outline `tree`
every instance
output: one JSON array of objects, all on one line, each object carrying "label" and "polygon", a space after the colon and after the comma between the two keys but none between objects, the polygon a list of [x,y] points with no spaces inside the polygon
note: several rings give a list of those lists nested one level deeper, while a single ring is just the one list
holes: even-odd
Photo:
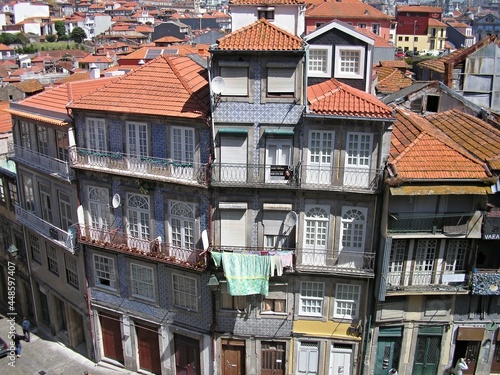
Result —
[{"label": "tree", "polygon": [[86,38],[86,34],[84,30],[80,27],[76,27],[71,31],[70,35],[70,39],[75,41],[77,43],[82,43]]},{"label": "tree", "polygon": [[46,41],[49,42],[55,42],[56,38],[56,36],[52,34],[50,34],[46,36]]},{"label": "tree", "polygon": [[65,25],[63,21],[55,21],[54,26],[59,40],[62,37],[66,36],[66,32]]}]

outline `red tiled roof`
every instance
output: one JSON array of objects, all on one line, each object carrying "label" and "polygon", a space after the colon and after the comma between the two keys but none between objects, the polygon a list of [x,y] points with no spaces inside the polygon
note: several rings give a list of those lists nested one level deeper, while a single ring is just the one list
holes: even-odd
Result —
[{"label": "red tiled roof", "polygon": [[431,123],[421,116],[406,110],[397,109],[395,122],[393,128],[391,143],[390,162],[397,172],[397,177],[411,179],[483,179],[489,176],[483,163],[466,152],[461,147],[439,131]]},{"label": "red tiled roof", "polygon": [[444,132],[452,139],[478,158],[489,163],[493,169],[500,170],[500,161],[498,157],[500,154],[500,130],[480,119],[457,110],[449,110],[451,111],[442,112],[426,116],[426,119],[439,129]]},{"label": "red tiled roof", "polygon": [[121,77],[115,82],[74,102],[69,107],[75,109],[87,109],[111,112],[180,117],[188,118],[205,119],[209,109],[209,94],[206,70],[187,57],[177,56],[166,56],[162,55],[146,64],[140,68]]},{"label": "red tiled roof", "polygon": [[152,42],[155,43],[159,43],[157,42],[166,43],[178,43],[182,42],[182,40],[177,38],[178,37],[170,36],[164,36],[162,37],[157,39]]},{"label": "red tiled roof", "polygon": [[429,13],[437,13],[441,14],[443,10],[442,11],[442,7],[425,6],[421,5],[404,5],[400,6],[397,6],[397,12],[408,12]]},{"label": "red tiled roof", "polygon": [[459,55],[463,50],[464,49],[460,49],[452,52],[451,53],[440,58],[434,59],[430,59],[422,61],[417,64],[421,67],[427,68],[437,72],[440,73],[444,73],[445,67],[445,63],[449,60],[454,58],[454,57]]},{"label": "red tiled roof", "polygon": [[393,93],[398,91],[413,84],[413,80],[398,68],[380,67],[375,67],[375,71],[377,72],[379,79],[376,88],[377,92],[382,93]]},{"label": "red tiled roof", "polygon": [[231,5],[260,5],[264,6],[273,5],[300,5],[305,3],[304,1],[300,0],[230,0],[229,3]]},{"label": "red tiled roof", "polygon": [[405,60],[382,60],[378,63],[380,63],[380,66],[384,67],[399,68],[407,69],[409,67]]},{"label": "red tiled roof", "polygon": [[97,55],[87,55],[87,56],[79,60],[80,63],[107,63],[109,64],[113,62],[113,60],[105,56]]},{"label": "red tiled roof", "polygon": [[29,79],[31,80],[27,80],[17,83],[15,83],[12,85],[18,88],[25,93],[33,93],[41,91],[45,88],[44,87],[38,80],[34,79]]},{"label": "red tiled roof", "polygon": [[309,109],[311,113],[336,116],[348,116],[392,119],[393,110],[378,99],[372,95],[342,83],[333,78],[332,79],[307,87],[307,96],[309,104]]},{"label": "red tiled roof", "polygon": [[0,133],[7,133],[12,131],[12,119],[11,115],[7,112],[5,111],[9,106],[10,105],[9,101],[0,101]]},{"label": "red tiled roof", "polygon": [[367,4],[360,1],[351,2],[327,1],[316,2],[306,9],[306,17],[313,18],[329,18],[342,20],[348,18],[364,19],[391,20],[395,18],[375,8]]},{"label": "red tiled roof", "polygon": [[302,39],[287,32],[270,23],[266,19],[261,19],[253,23],[217,40],[217,48],[221,50],[260,51],[286,51],[299,50],[304,47],[304,43]]},{"label": "red tiled roof", "polygon": [[447,27],[447,25],[445,23],[441,22],[440,21],[435,19],[429,18],[428,21],[428,26],[441,27]]},{"label": "red tiled roof", "polygon": [[365,35],[374,40],[374,47],[381,47],[394,48],[394,46],[389,42],[383,38],[367,29],[368,28],[356,28],[356,32],[357,31]]},{"label": "red tiled roof", "polygon": [[14,51],[14,48],[8,46],[4,44],[1,44],[0,42],[0,51]]}]

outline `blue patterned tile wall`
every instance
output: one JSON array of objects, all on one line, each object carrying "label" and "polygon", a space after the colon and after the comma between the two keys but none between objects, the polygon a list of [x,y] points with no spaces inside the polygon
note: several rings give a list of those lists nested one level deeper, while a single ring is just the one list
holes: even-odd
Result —
[{"label": "blue patterned tile wall", "polygon": [[237,123],[267,123],[272,124],[295,125],[301,118],[305,106],[291,103],[267,103],[263,104],[257,103],[231,102],[221,102],[214,112],[214,119],[216,122]]},{"label": "blue patterned tile wall", "polygon": [[108,120],[108,129],[109,143],[110,151],[114,152],[118,152],[122,153],[124,148],[123,135],[123,122],[119,120]]},{"label": "blue patterned tile wall", "polygon": [[165,125],[159,124],[152,124],[151,127],[152,152],[152,157],[163,158],[167,158],[167,129]]},{"label": "blue patterned tile wall", "polygon": [[199,131],[200,155],[200,160],[201,164],[208,163],[211,150],[211,133],[210,129],[202,129]]}]

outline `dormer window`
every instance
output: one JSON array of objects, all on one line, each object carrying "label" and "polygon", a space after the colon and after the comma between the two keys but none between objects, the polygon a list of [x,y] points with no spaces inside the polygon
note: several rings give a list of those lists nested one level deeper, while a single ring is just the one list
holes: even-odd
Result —
[{"label": "dormer window", "polygon": [[335,68],[335,78],[342,78],[363,79],[364,75],[364,69],[365,51],[364,47],[356,46],[336,46],[335,55],[336,55]]},{"label": "dormer window", "polygon": [[274,12],[275,8],[273,7],[259,7],[257,8],[258,12],[258,19],[262,19],[263,18],[270,21],[274,21]]},{"label": "dormer window", "polygon": [[308,73],[309,77],[320,77],[331,78],[331,72],[332,46],[322,45],[311,45],[309,49],[308,64]]}]

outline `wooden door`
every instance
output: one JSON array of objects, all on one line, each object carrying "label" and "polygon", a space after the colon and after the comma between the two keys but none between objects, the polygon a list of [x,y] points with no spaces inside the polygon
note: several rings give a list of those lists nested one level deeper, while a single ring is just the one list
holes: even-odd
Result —
[{"label": "wooden door", "polygon": [[286,344],[283,342],[261,342],[261,375],[284,375],[285,371],[285,352]]},{"label": "wooden door", "polygon": [[139,361],[139,367],[152,373],[157,374],[161,374],[161,362],[160,355],[159,338],[157,328],[144,325],[136,322],[136,329],[138,345]]},{"label": "wooden door", "polygon": [[412,375],[436,375],[440,357],[441,345],[441,336],[433,336],[419,335],[417,342],[417,347],[415,352],[415,356]]},{"label": "wooden door", "polygon": [[123,349],[121,336],[120,321],[120,317],[113,315],[108,315],[101,313],[99,314],[100,320],[104,352],[104,356],[111,359],[115,360],[123,364],[124,362]]},{"label": "wooden door", "polygon": [[183,336],[175,335],[175,349],[176,371],[176,375],[200,375],[199,357],[200,359],[199,343],[197,340],[191,339]]},{"label": "wooden door", "polygon": [[230,341],[222,345],[222,364],[221,362],[222,375],[245,375],[245,345],[243,341]]}]

